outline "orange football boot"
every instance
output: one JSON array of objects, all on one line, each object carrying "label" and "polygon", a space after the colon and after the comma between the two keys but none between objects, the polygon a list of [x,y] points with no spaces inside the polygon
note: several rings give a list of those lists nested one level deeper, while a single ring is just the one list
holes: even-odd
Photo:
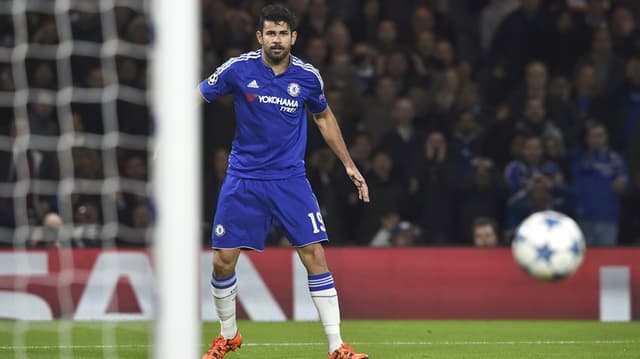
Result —
[{"label": "orange football boot", "polygon": [[210,349],[202,357],[202,359],[221,359],[230,351],[234,351],[242,346],[242,337],[238,331],[234,338],[230,339],[225,339],[221,334],[214,339],[213,339],[210,345]]},{"label": "orange football boot", "polygon": [[361,354],[357,353],[347,344],[343,344],[331,354],[328,355],[328,359],[369,359],[368,355],[363,353]]}]

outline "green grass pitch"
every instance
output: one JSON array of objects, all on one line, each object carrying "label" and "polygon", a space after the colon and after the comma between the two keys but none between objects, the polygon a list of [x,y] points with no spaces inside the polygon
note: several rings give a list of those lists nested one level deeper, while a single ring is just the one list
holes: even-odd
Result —
[{"label": "green grass pitch", "polygon": [[[622,323],[603,323],[592,321],[343,321],[343,338],[357,349],[368,353],[372,359],[476,358],[640,358],[640,322]],[[119,322],[115,323],[54,321],[50,322],[26,322],[0,321],[0,358],[19,358],[38,359],[43,358],[148,358],[150,352],[152,324],[148,322]],[[237,352],[228,354],[226,358],[294,359],[326,358],[326,349],[320,324],[313,322],[278,322],[272,323],[241,321],[239,326],[244,338],[244,344]],[[210,338],[218,329],[217,323],[207,323],[203,326],[202,349],[203,353]]]}]

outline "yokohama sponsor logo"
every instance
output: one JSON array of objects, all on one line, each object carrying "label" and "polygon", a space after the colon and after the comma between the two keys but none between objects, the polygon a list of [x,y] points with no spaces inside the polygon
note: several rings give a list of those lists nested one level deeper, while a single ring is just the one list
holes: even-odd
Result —
[{"label": "yokohama sponsor logo", "polygon": [[258,96],[258,99],[260,103],[272,104],[289,107],[293,107],[297,108],[299,105],[297,100],[287,99],[275,96]]}]

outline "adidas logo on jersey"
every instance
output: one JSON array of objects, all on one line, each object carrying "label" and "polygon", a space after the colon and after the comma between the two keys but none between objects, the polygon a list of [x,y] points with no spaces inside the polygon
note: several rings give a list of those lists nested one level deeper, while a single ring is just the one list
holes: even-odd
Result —
[{"label": "adidas logo on jersey", "polygon": [[247,84],[247,87],[251,88],[255,88],[255,89],[259,88],[259,87],[256,80],[252,80],[251,82]]}]

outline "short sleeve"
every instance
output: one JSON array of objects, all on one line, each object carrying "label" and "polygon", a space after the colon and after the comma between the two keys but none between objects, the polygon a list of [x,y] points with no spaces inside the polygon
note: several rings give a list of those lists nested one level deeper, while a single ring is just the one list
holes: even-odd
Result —
[{"label": "short sleeve", "polygon": [[313,114],[317,114],[325,111],[327,107],[327,101],[324,94],[323,83],[322,79],[320,75],[317,71],[314,71],[313,84],[306,102],[309,109]]},{"label": "short sleeve", "polygon": [[220,97],[228,94],[231,92],[231,88],[229,84],[232,71],[226,62],[215,70],[216,71],[210,76],[199,84],[199,90],[203,97],[207,102],[211,102]]}]

